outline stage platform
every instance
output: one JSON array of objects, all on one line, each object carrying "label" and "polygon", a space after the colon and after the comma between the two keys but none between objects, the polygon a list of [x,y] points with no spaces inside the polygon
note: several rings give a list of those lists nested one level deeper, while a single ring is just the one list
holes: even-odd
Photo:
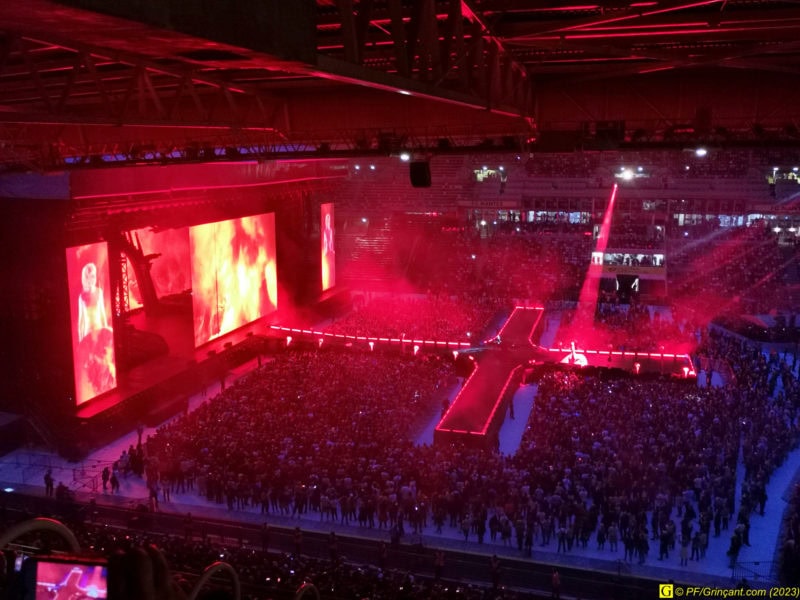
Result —
[{"label": "stage platform", "polygon": [[[158,425],[173,416],[187,410],[189,397],[215,383],[224,389],[226,380],[233,369],[255,358],[260,366],[261,359],[285,342],[276,339],[272,324],[298,317],[299,312],[296,308],[286,313],[280,310],[195,348],[191,305],[176,303],[171,308],[148,316],[142,309],[128,315],[126,326],[133,331],[133,344],[128,347],[129,366],[119,366],[116,388],[79,406],[74,413],[74,427],[66,434],[67,440],[57,442],[60,454],[78,459],[93,449],[142,424],[148,427]],[[320,296],[315,303],[304,308],[305,318],[318,320],[344,310],[350,301],[350,292],[345,288],[337,288]],[[57,430],[64,431],[64,424],[60,423]]]},{"label": "stage platform", "polygon": [[230,372],[239,365],[263,355],[268,344],[265,334],[269,327],[267,317],[211,341],[197,348],[193,347],[191,316],[183,314],[163,314],[153,317],[138,313],[130,316],[128,324],[139,331],[159,335],[167,351],[140,362],[137,366],[118,372],[116,388],[78,407],[71,420],[59,422],[57,426],[44,421],[50,431],[45,433],[47,442],[55,447],[60,455],[72,461],[82,460],[88,453],[141,426],[154,427],[174,416],[187,411],[190,396],[214,383],[224,386]]},{"label": "stage platform", "polygon": [[191,392],[211,380],[224,376],[224,370],[217,369],[215,363],[218,356],[256,335],[264,334],[268,327],[262,319],[196,348],[193,346],[191,315],[162,315],[148,318],[142,313],[130,316],[130,324],[142,331],[155,332],[164,339],[168,348],[168,354],[155,357],[127,371],[119,373],[117,388],[80,406],[76,413],[78,419],[91,419],[128,399],[170,380],[183,373],[190,372],[195,384],[185,391]]},{"label": "stage platform", "polygon": [[487,343],[485,350],[480,353],[473,371],[434,431],[434,443],[449,443],[457,441],[484,446],[496,446],[498,431],[505,417],[509,402],[522,379],[523,367],[534,353],[540,354],[530,340],[542,318],[543,308],[516,307],[500,330],[497,337]]},{"label": "stage platform", "polygon": [[434,430],[434,443],[462,443],[473,446],[497,447],[498,433],[505,419],[510,401],[520,384],[534,382],[547,370],[582,370],[588,374],[615,371],[618,376],[647,377],[669,377],[695,382],[697,376],[690,357],[686,354],[619,351],[576,348],[546,348],[533,342],[544,313],[543,308],[516,307],[496,337],[485,342],[483,347],[468,350],[470,357],[476,364],[459,393]]}]

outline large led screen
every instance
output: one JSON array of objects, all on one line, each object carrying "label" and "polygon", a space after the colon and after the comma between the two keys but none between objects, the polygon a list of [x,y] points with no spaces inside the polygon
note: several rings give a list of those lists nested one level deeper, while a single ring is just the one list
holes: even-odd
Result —
[{"label": "large led screen", "polygon": [[74,375],[77,406],[116,387],[116,369],[114,349],[114,336],[111,317],[111,294],[108,263],[107,243],[96,243],[82,246],[67,248],[66,253],[71,314]]},{"label": "large led screen", "polygon": [[194,341],[197,346],[245,325],[277,309],[277,278],[275,258],[275,221],[272,213],[195,226],[190,228],[190,242],[194,335]]},{"label": "large led screen", "polygon": [[323,292],[330,288],[335,286],[335,262],[334,239],[335,235],[334,224],[334,207],[333,203],[326,203],[321,205],[321,287]]},{"label": "large led screen", "polygon": [[[130,232],[133,244],[140,248],[144,256],[149,257],[149,276],[152,281],[157,298],[180,294],[190,289],[191,281],[189,254],[189,232],[187,227],[175,229],[167,229],[158,231],[151,229],[141,229]],[[144,300],[137,274],[129,261],[128,265],[129,281],[129,300],[130,310],[143,306]]]}]

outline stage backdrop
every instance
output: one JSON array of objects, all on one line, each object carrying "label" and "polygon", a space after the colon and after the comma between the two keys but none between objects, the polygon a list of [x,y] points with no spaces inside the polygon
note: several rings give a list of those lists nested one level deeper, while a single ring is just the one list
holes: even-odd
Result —
[{"label": "stage backdrop", "polygon": [[335,236],[334,219],[334,203],[326,203],[321,205],[321,289],[323,292],[335,286],[336,279],[335,264],[335,251],[334,240]]},{"label": "stage backdrop", "polygon": [[111,306],[107,243],[101,242],[66,249],[66,255],[71,315],[74,380],[77,406],[116,387],[116,369]]},{"label": "stage backdrop", "polygon": [[275,257],[275,222],[274,213],[270,213],[190,227],[190,243],[193,316],[195,346],[199,346],[215,338],[230,332],[272,312],[277,308],[277,277]]},{"label": "stage backdrop", "polygon": [[[130,232],[141,246],[144,255],[159,255],[151,260],[150,274],[156,294],[160,298],[181,293],[191,288],[191,281],[189,253],[189,230],[187,226],[181,228],[156,231],[149,229],[141,229]],[[142,306],[142,295],[139,288],[139,283],[136,277],[129,277],[129,302],[131,310]],[[134,273],[132,265],[128,261],[128,274]]]}]

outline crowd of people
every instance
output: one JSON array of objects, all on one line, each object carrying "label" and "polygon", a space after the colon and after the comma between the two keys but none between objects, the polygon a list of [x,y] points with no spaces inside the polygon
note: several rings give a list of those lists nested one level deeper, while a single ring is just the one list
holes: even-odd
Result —
[{"label": "crowd of people", "polygon": [[161,428],[157,435],[146,441],[146,451],[176,491],[193,484],[197,492],[233,510],[256,506],[261,512],[300,515],[318,512],[318,518],[362,523],[368,512],[385,527],[388,504],[366,506],[364,499],[376,490],[393,497],[413,489],[416,480],[408,474],[404,458],[409,432],[420,416],[440,407],[440,394],[455,383],[452,358],[427,355],[401,357],[332,349],[319,352],[289,352],[274,359],[195,411]]},{"label": "crowd of people", "polygon": [[[540,377],[536,400],[518,451],[508,456],[491,449],[414,445],[409,439],[419,415],[435,410],[438,401],[456,381],[450,361],[438,356],[403,356],[338,349],[281,353],[187,415],[161,428],[128,455],[122,476],[142,476],[162,491],[197,493],[234,511],[257,511],[267,520],[275,515],[382,530],[395,543],[414,533],[440,534],[446,529],[475,544],[515,549],[523,556],[534,556],[539,550],[578,555],[590,547],[627,562],[672,561],[680,565],[704,560],[712,539],[723,537],[731,565],[751,540],[750,515],[778,508],[765,494],[770,475],[797,445],[800,420],[800,388],[789,353],[764,355],[757,345],[706,329],[696,353],[709,364],[728,363],[738,377],[722,387],[697,387],[678,380],[623,380],[571,371],[553,371]],[[371,565],[356,565],[310,558],[301,552],[286,554],[244,544],[223,548],[189,534],[155,537],[77,523],[73,525],[84,543],[103,553],[141,543],[157,542],[176,571],[194,573],[222,555],[235,566],[252,597],[281,597],[309,580],[333,598],[340,590],[357,590],[365,598],[450,598],[456,591],[433,578]],[[797,510],[790,513],[782,553],[785,577],[799,573]],[[484,598],[488,589],[461,585],[458,598]],[[737,460],[741,450],[745,478],[736,481]],[[495,592],[490,597],[513,598],[513,591]]]},{"label": "crowd of people", "polygon": [[[101,523],[89,522],[77,516],[60,520],[68,526],[83,549],[82,558],[107,560],[111,570],[116,569],[108,581],[111,597],[135,600],[178,600],[189,597],[205,567],[223,560],[234,567],[241,586],[242,600],[293,599],[304,584],[312,584],[323,598],[331,600],[444,600],[457,598],[461,600],[524,600],[532,595],[509,589],[498,581],[482,585],[478,582],[458,583],[447,577],[442,567],[422,575],[392,565],[390,553],[383,544],[371,562],[356,563],[336,550],[335,533],[327,542],[329,557],[310,556],[301,545],[291,551],[272,548],[263,530],[249,539],[220,544],[190,530],[162,532],[134,530],[115,522]],[[32,548],[39,548],[46,554],[63,544],[46,531],[34,531],[16,539],[16,550],[6,550],[0,557],[11,569],[0,572],[0,593],[9,600],[27,598],[22,590],[24,583],[16,574],[16,558],[27,559]],[[228,600],[233,598],[231,581],[213,580],[200,589],[198,597],[204,600]],[[30,517],[24,513],[17,519],[2,518],[3,527]],[[153,570],[149,571],[144,557],[155,557]],[[493,564],[487,560],[487,583],[491,578]],[[158,569],[155,561],[162,562]]]},{"label": "crowd of people", "polygon": [[619,219],[612,222],[608,236],[608,249],[654,249],[664,252],[665,226]]},{"label": "crowd of people", "polygon": [[673,302],[692,306],[695,311],[710,318],[722,314],[765,314],[774,309],[787,310],[792,306],[783,304],[785,298],[791,298],[783,291],[793,283],[791,276],[787,277],[787,270],[794,268],[800,255],[800,247],[791,248],[779,245],[777,239],[765,225],[754,227],[727,230],[717,229],[699,240],[688,241],[682,248],[675,248],[675,257],[670,259],[670,268],[668,272],[668,285]]},{"label": "crowd of people", "polygon": [[572,326],[580,307],[562,312],[561,325],[555,342],[567,348],[573,340],[586,347],[627,351],[654,352],[685,353],[691,352],[697,344],[696,333],[697,329],[691,321],[675,319],[671,312],[632,301],[628,304],[620,304],[614,294],[604,294],[595,307],[593,325],[590,330],[577,331]]},{"label": "crowd of people", "polygon": [[[384,531],[393,544],[416,534],[453,533],[483,547],[503,546],[530,557],[538,550],[577,555],[590,547],[627,562],[671,561],[681,566],[705,559],[713,538],[723,537],[731,565],[750,542],[750,515],[774,509],[765,492],[771,475],[797,446],[800,432],[800,388],[795,372],[796,356],[764,355],[758,346],[700,325],[708,315],[744,308],[744,292],[757,303],[770,302],[763,290],[778,285],[787,254],[766,232],[741,230],[710,237],[703,253],[687,253],[689,268],[670,270],[669,290],[675,295],[669,318],[636,301],[623,305],[610,296],[596,306],[592,336],[599,347],[644,351],[692,351],[701,365],[728,365],[724,387],[697,387],[678,380],[624,380],[570,371],[543,374],[519,449],[512,454],[454,445],[415,445],[414,433],[435,414],[458,383],[451,356],[370,352],[328,345],[315,350],[288,349],[268,358],[259,368],[128,450],[107,476],[112,494],[126,475],[145,479],[151,492],[151,511],[173,494],[194,493],[233,512],[242,511]],[[424,238],[406,275],[423,294],[412,297],[377,296],[329,326],[329,332],[415,339],[460,340],[480,334],[492,316],[519,301],[532,304],[578,299],[594,241],[580,232],[507,226],[485,236],[477,229],[457,229]],[[240,548],[229,555],[248,580],[267,577],[295,585],[305,577],[333,589],[355,588],[369,598],[450,597],[435,584],[379,569],[341,566],[337,569],[302,556],[274,556]],[[178,566],[213,559],[218,550],[201,541],[160,540]],[[791,514],[783,547],[784,573],[800,574],[800,510]],[[620,228],[620,243],[663,243],[663,231]],[[572,312],[561,312],[562,331],[568,332]],[[740,451],[745,469],[742,481],[736,477]],[[461,590],[459,598],[479,597],[484,592]],[[414,590],[410,596],[397,595],[398,588]]]},{"label": "crowd of people", "polygon": [[565,237],[550,233],[540,234],[528,227],[503,227],[497,226],[489,238],[474,230],[443,232],[439,235],[427,237],[416,253],[408,271],[408,277],[418,289],[432,293],[451,295],[477,305],[505,306],[510,302],[540,304],[551,299],[576,299],[588,266],[592,245],[591,237],[581,235]]},{"label": "crowd of people", "polygon": [[493,305],[474,304],[444,295],[399,295],[381,294],[366,299],[351,312],[326,327],[326,332],[353,335],[378,336],[409,340],[467,341],[474,340],[485,330],[496,309]]},{"label": "crowd of people", "polygon": [[[699,352],[729,361],[739,378],[723,387],[696,387],[681,381],[623,381],[569,372],[544,375],[519,450],[512,455],[454,446],[415,446],[410,439],[415,417],[434,408],[455,380],[449,361],[432,356],[405,357],[345,351],[285,353],[191,413],[164,427],[144,443],[146,455],[158,471],[162,484],[180,492],[190,488],[232,511],[245,510],[381,530],[395,543],[409,534],[453,531],[478,544],[512,546],[528,557],[539,547],[558,552],[579,553],[590,544],[630,561],[703,559],[711,537],[731,536],[729,551],[732,562],[749,539],[749,515],[769,509],[765,489],[771,473],[797,444],[800,397],[796,377],[781,359],[767,359],[753,347],[712,332],[704,336]],[[740,446],[746,470],[745,481],[735,481]]]}]

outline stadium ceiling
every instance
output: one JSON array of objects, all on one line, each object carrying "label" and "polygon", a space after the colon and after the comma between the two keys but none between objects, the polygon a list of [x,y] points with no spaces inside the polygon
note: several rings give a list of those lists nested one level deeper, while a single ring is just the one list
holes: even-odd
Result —
[{"label": "stadium ceiling", "polygon": [[800,71],[800,5],[794,2],[747,0],[619,0],[594,4],[546,0],[239,0],[229,2],[144,0],[28,0],[0,3],[0,169],[44,169],[109,160],[187,160],[258,155],[393,152],[400,148],[448,150],[456,148],[517,149],[554,131],[596,136],[609,140],[658,139],[676,131],[722,135],[764,136],[771,132],[794,140],[800,123],[800,93],[793,81]]}]

